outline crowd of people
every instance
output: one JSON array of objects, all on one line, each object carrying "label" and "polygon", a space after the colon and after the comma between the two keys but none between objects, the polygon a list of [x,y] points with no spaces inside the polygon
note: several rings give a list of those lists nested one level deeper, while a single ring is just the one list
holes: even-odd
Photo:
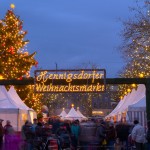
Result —
[{"label": "crowd of people", "polygon": [[79,123],[78,119],[73,121],[74,122],[66,121],[60,121],[60,119],[50,119],[46,122],[43,122],[42,118],[37,119],[35,117],[32,124],[31,122],[27,120],[24,125],[23,125],[20,133],[20,137],[19,141],[15,141],[16,137],[15,131],[11,125],[11,123],[8,119],[5,126],[3,126],[2,123],[5,120],[0,119],[0,150],[37,150],[48,150],[51,145],[50,144],[50,140],[54,140],[57,141],[57,146],[58,150],[60,149],[60,150],[65,148],[72,149],[77,149],[78,138],[80,130]]},{"label": "crowd of people", "polygon": [[121,122],[115,122],[117,123],[111,122],[107,122],[102,120],[97,123],[96,132],[96,140],[99,148],[97,149],[104,150],[150,150],[150,121],[147,122],[147,126],[146,128],[141,125],[138,120],[134,120],[134,122],[133,123]]},{"label": "crowd of people", "polygon": [[[67,148],[73,150],[81,149],[82,150],[128,150],[132,149],[139,150],[150,150],[150,121],[147,122],[147,128],[145,128],[139,124],[138,120],[134,120],[134,124],[130,123],[117,122],[117,123],[102,120],[92,120],[94,123],[95,131],[93,132],[94,136],[93,136],[92,140],[88,141],[89,143],[81,146],[80,139],[81,134],[83,129],[83,123],[78,120],[68,121],[70,120],[62,121],[57,118],[50,118],[45,122],[43,122],[42,118],[38,119],[35,118],[32,124],[28,119],[22,127],[21,132],[21,139],[17,146],[13,144],[18,142],[13,140],[17,140],[15,132],[9,120],[6,121],[6,125],[3,126],[3,121],[4,120],[0,119],[0,150],[7,150],[9,149],[14,150],[33,150],[35,149],[48,150],[50,146],[49,140],[53,139],[57,139],[57,148],[58,150]],[[91,135],[85,133],[84,139],[85,138]],[[87,121],[87,125],[88,123],[90,121]]]},{"label": "crowd of people", "polygon": [[5,149],[3,150],[13,149],[15,150],[17,146],[17,144],[16,144],[18,139],[18,135],[16,134],[14,129],[9,120],[6,120],[6,123],[3,127],[2,122],[5,120],[1,119],[0,120],[0,150],[1,150]]}]

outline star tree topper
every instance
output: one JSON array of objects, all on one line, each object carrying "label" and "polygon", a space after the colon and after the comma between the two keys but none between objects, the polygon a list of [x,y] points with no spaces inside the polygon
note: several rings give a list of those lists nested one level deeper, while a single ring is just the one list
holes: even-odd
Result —
[{"label": "star tree topper", "polygon": [[16,7],[14,6],[16,5],[12,4],[9,6],[13,9]]}]

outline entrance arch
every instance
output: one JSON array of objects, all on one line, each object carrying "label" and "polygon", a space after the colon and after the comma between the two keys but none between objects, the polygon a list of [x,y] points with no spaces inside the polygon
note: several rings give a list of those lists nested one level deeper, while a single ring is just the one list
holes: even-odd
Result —
[{"label": "entrance arch", "polygon": [[[147,120],[150,120],[150,78],[106,78],[106,84],[144,84],[146,88],[146,106]],[[0,85],[34,85],[34,78],[26,78],[28,79],[18,80],[0,80]],[[103,84],[104,80],[102,79],[95,79],[97,83],[98,82],[102,84]],[[83,84],[81,83],[85,82],[83,78],[78,84]],[[80,81],[76,80],[73,82],[76,83]],[[56,80],[55,82],[57,85],[58,80]],[[91,80],[90,78],[89,80]]]}]

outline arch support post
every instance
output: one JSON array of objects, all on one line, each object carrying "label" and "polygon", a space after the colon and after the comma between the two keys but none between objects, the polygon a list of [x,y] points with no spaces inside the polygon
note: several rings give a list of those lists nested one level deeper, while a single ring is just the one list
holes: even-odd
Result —
[{"label": "arch support post", "polygon": [[146,84],[145,83],[146,89],[146,108],[147,120],[150,120],[150,80],[148,77]]}]

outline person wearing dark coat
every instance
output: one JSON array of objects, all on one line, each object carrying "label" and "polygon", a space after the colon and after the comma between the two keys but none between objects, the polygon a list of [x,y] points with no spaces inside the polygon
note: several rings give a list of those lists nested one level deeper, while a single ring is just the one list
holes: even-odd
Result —
[{"label": "person wearing dark coat", "polygon": [[116,125],[116,129],[115,127],[116,131],[117,138],[119,138],[119,140],[122,144],[122,146],[125,150],[125,147],[127,150],[128,146],[128,137],[130,133],[130,126],[128,124],[124,123],[118,123],[120,124]]},{"label": "person wearing dark coat", "polygon": [[55,134],[56,134],[56,133],[60,126],[60,120],[58,119],[54,119],[52,125],[52,133]]},{"label": "person wearing dark coat", "polygon": [[42,138],[44,133],[43,132],[43,126],[41,122],[38,122],[36,127],[35,128],[35,136],[41,138]]},{"label": "person wearing dark coat", "polygon": [[75,150],[77,149],[79,139],[80,131],[80,126],[78,121],[76,120],[72,123],[71,128],[71,133],[72,137],[71,135],[72,146],[73,146]]},{"label": "person wearing dark coat", "polygon": [[60,144],[61,148],[69,148],[70,146],[71,141],[69,132],[67,130],[65,125],[63,124],[65,123],[60,124],[60,127],[57,129],[56,134],[58,137],[60,141]]},{"label": "person wearing dark coat", "polygon": [[103,148],[103,142],[105,138],[106,140],[106,132],[105,123],[103,120],[97,128],[96,131],[96,142],[100,143],[99,144],[99,148],[100,146],[101,150],[105,148]]},{"label": "person wearing dark coat", "polygon": [[146,135],[147,145],[147,149],[150,150],[150,120],[148,121],[147,122],[147,130]]},{"label": "person wearing dark coat", "polygon": [[28,150],[32,150],[33,148],[33,142],[35,135],[35,134],[32,129],[32,123],[28,121],[26,121],[26,122],[22,129],[24,133],[25,137],[25,142],[26,140],[27,145],[26,145]]},{"label": "person wearing dark coat", "polygon": [[115,132],[114,124],[111,122],[110,121],[107,133],[107,139],[109,150],[114,150],[114,147],[116,135],[116,130]]},{"label": "person wearing dark coat", "polygon": [[4,128],[2,124],[3,120],[4,119],[0,119],[0,150],[2,148],[3,142],[4,130]]}]

